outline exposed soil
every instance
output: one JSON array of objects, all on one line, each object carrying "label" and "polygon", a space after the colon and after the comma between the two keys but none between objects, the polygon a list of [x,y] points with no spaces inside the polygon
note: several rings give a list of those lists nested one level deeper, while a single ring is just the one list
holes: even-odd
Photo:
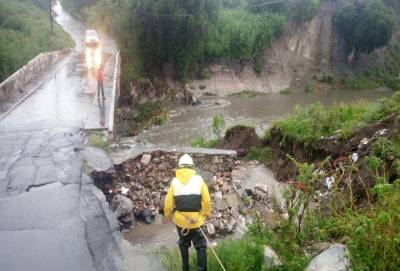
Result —
[{"label": "exposed soil", "polygon": [[256,133],[255,129],[250,127],[240,125],[232,128],[227,131],[224,138],[217,144],[217,148],[224,149],[233,150],[237,151],[239,157],[245,156],[251,147],[260,148],[265,144],[263,142]]},{"label": "exposed soil", "polygon": [[[366,165],[364,157],[371,154],[371,145],[380,138],[384,137],[390,139],[398,138],[399,134],[400,113],[396,113],[386,117],[382,120],[365,126],[356,132],[349,139],[345,139],[337,135],[322,139],[315,144],[312,149],[306,148],[300,143],[292,139],[286,140],[287,144],[281,145],[282,135],[276,127],[271,130],[271,138],[268,143],[272,148],[276,159],[271,163],[270,167],[276,175],[279,180],[285,182],[292,181],[297,174],[297,169],[293,162],[286,156],[288,154],[295,158],[298,162],[318,163],[327,157],[332,157],[329,163],[325,168],[326,174],[334,175],[337,171],[341,170],[355,181],[351,182],[353,196],[360,200],[366,198],[366,190],[370,188],[375,184],[376,180]],[[357,166],[358,170],[353,172],[347,170],[353,162]],[[389,172],[391,182],[397,176],[392,170]],[[352,155],[357,155],[357,159],[352,161]],[[394,161],[386,161],[390,166]]]}]

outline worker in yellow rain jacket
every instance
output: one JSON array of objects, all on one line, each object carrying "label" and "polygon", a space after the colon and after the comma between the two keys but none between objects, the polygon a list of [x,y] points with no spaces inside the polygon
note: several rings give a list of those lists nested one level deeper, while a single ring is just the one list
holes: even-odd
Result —
[{"label": "worker in yellow rain jacket", "polygon": [[211,201],[207,186],[201,176],[197,175],[193,168],[194,164],[192,159],[188,154],[184,154],[179,160],[179,169],[176,170],[176,176],[172,181],[165,200],[164,210],[164,214],[167,219],[173,214],[173,222],[177,227],[179,238],[179,246],[182,258],[182,271],[189,271],[189,249],[192,241],[197,253],[198,271],[207,271],[207,253],[206,255],[207,245],[206,240],[199,228],[204,224],[206,217],[211,214]]}]

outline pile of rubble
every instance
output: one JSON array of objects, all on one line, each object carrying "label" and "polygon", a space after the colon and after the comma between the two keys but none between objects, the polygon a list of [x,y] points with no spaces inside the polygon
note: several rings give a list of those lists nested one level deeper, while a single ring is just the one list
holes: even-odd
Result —
[{"label": "pile of rubble", "polygon": [[[134,217],[143,219],[147,223],[162,223],[163,203],[171,181],[174,176],[180,153],[171,153],[160,151],[156,151],[151,153],[142,155],[116,166],[116,172],[114,178],[114,185],[107,185],[104,190],[107,198],[121,223],[121,231],[134,227]],[[213,237],[219,237],[234,232],[238,225],[245,225],[245,220],[242,214],[246,215],[248,209],[253,206],[252,199],[263,204],[267,204],[268,192],[257,187],[251,190],[242,189],[243,180],[236,178],[232,174],[240,169],[241,162],[233,155],[215,155],[193,154],[196,170],[204,179],[209,188],[213,208],[212,213],[205,226],[206,232]]]}]

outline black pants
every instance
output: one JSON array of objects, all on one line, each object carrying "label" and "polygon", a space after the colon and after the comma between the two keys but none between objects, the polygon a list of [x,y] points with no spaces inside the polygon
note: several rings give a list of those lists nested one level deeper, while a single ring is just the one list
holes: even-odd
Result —
[{"label": "black pants", "polygon": [[207,245],[206,240],[199,228],[191,229],[187,235],[185,236],[182,235],[182,229],[179,227],[177,227],[179,238],[179,246],[182,258],[182,271],[189,271],[189,248],[192,242],[197,252],[198,271],[207,271]]},{"label": "black pants", "polygon": [[100,90],[103,98],[104,96],[104,90],[103,81],[98,81],[97,94],[99,98],[100,96]]}]

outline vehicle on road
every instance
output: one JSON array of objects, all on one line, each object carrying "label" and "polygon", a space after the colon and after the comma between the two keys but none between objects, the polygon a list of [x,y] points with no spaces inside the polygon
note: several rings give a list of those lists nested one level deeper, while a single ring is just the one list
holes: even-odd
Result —
[{"label": "vehicle on road", "polygon": [[89,30],[86,30],[85,39],[85,46],[90,47],[98,47],[100,43],[100,41],[99,39],[96,31],[91,29],[87,29]]}]

